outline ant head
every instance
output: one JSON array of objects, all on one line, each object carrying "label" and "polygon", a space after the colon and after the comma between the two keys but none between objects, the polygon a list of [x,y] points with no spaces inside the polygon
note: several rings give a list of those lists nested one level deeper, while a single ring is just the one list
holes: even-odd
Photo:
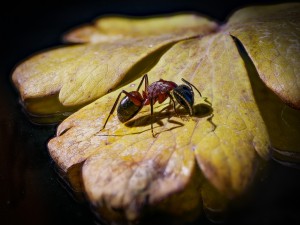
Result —
[{"label": "ant head", "polygon": [[177,102],[182,106],[189,112],[190,116],[194,115],[193,114],[194,95],[192,88],[186,85],[182,84],[173,89],[173,94]]},{"label": "ant head", "polygon": [[193,87],[199,94],[201,98],[202,96],[199,90],[192,84],[186,80],[182,78],[182,81],[188,85],[183,84],[181,85],[180,85],[173,89],[173,92],[174,96],[179,104],[182,106],[189,112],[190,116],[191,116],[194,114],[193,109],[194,100],[194,96]]}]

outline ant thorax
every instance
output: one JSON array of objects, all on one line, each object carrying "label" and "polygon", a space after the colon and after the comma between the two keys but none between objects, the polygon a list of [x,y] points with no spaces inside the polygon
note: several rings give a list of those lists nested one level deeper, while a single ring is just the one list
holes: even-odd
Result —
[{"label": "ant thorax", "polygon": [[177,87],[177,84],[171,81],[166,81],[161,79],[158,81],[154,82],[150,85],[148,86],[146,91],[147,91],[148,98],[156,98],[160,96],[158,95],[163,95],[170,92],[172,90]]}]

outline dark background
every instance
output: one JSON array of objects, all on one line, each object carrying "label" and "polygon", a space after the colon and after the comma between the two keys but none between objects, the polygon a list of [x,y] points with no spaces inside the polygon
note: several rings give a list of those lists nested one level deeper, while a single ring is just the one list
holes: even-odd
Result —
[{"label": "dark background", "polygon": [[[60,182],[47,151],[46,143],[55,133],[56,126],[39,126],[30,123],[23,112],[18,100],[18,95],[11,83],[10,76],[15,65],[25,58],[38,51],[62,44],[61,39],[62,34],[74,26],[90,22],[97,17],[104,14],[123,14],[140,16],[183,11],[194,11],[210,16],[221,23],[225,21],[232,12],[238,8],[256,3],[276,3],[276,1],[228,1],[225,5],[224,1],[205,0],[201,1],[165,1],[161,0],[143,1],[70,1],[47,0],[41,1],[18,1],[2,2],[0,8],[0,224],[4,225],[25,224],[37,225],[42,224],[48,225],[57,224],[95,224],[94,218],[87,205],[77,201],[72,197]],[[264,180],[259,183],[245,204],[231,214],[225,224],[300,224],[300,171],[271,161]],[[212,224],[207,219],[203,218],[194,224]]]}]

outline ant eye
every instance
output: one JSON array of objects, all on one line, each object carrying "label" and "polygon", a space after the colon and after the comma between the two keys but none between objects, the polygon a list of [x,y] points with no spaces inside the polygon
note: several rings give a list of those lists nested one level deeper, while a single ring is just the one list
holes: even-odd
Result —
[{"label": "ant eye", "polygon": [[186,85],[180,85],[173,89],[173,93],[176,100],[176,101],[188,111],[190,115],[193,115],[193,111],[194,97],[193,90],[192,92],[191,88]]}]

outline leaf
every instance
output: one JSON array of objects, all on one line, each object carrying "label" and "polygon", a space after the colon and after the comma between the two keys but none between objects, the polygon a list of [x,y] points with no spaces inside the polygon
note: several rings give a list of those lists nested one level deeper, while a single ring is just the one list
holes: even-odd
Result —
[{"label": "leaf", "polygon": [[[107,208],[111,211],[118,209],[125,212],[126,217],[131,220],[138,218],[145,205],[155,205],[168,196],[184,189],[192,182],[202,182],[196,178],[191,179],[195,165],[195,157],[204,175],[223,193],[230,197],[236,196],[244,192],[248,187],[257,168],[258,156],[267,157],[268,136],[264,124],[256,106],[252,93],[246,70],[232,39],[228,35],[219,34],[199,39],[194,39],[181,42],[175,45],[163,56],[155,67],[148,73],[150,81],[155,81],[162,77],[179,83],[182,77],[188,80],[199,88],[212,104],[214,116],[212,120],[215,126],[208,120],[210,107],[202,103],[200,96],[196,98],[197,115],[187,121],[183,121],[170,112],[160,112],[166,105],[156,105],[155,110],[155,120],[160,126],[155,125],[155,132],[159,134],[157,138],[153,138],[150,129],[149,107],[145,107],[137,117],[126,126],[118,121],[116,116],[112,117],[105,131],[99,132],[114,101],[121,89],[115,91],[103,97],[78,111],[65,120],[58,128],[58,136],[50,141],[48,146],[51,156],[62,169],[67,172],[69,168],[84,161],[82,174],[84,186],[90,200],[101,211],[103,207]],[[137,87],[139,80],[124,88],[128,91],[134,90],[133,86]]]},{"label": "leaf", "polygon": [[34,56],[25,61],[17,67],[13,73],[12,78],[15,85],[18,89],[27,111],[31,114],[38,116],[48,115],[72,111],[102,96],[118,85],[124,85],[128,77],[132,79],[150,69],[164,51],[177,41],[213,31],[216,27],[215,23],[200,18],[199,29],[177,29],[175,33],[165,33],[155,36],[139,38],[125,38],[120,42],[106,42],[89,45],[82,45],[65,47],[44,52]]},{"label": "leaf", "polygon": [[64,36],[64,40],[68,42],[83,43],[89,42],[92,43],[112,41],[119,40],[130,37],[131,38],[140,37],[147,38],[150,36],[159,36],[166,33],[180,36],[185,33],[203,34],[215,28],[216,24],[201,16],[194,14],[170,14],[166,15],[161,15],[158,17],[135,17],[113,16],[105,16],[98,19],[92,24],[81,26],[70,31]]},{"label": "leaf", "polygon": [[271,6],[258,6],[248,7],[237,11],[231,16],[228,23],[228,27],[230,34],[240,40],[253,62],[261,78],[267,86],[279,96],[286,103],[295,108],[300,109],[300,71],[298,65],[300,61],[300,10],[300,4],[296,3],[282,4]]},{"label": "leaf", "polygon": [[[251,72],[252,76],[254,91],[257,95],[256,99],[269,132],[272,149],[272,157],[276,160],[284,164],[297,167],[300,160],[300,146],[298,140],[300,133],[300,110],[296,110],[300,108],[300,71],[298,65],[300,61],[300,15],[299,17],[300,4],[294,3],[288,4],[280,4],[272,6],[258,6],[248,7],[237,11],[231,16],[227,26],[230,34],[237,38],[245,49],[252,61],[247,60],[247,65],[254,64],[253,68]],[[271,92],[255,77],[257,73],[266,85],[281,98],[283,102]],[[293,109],[283,103],[285,102],[290,106],[297,109]]]},{"label": "leaf", "polygon": [[203,207],[206,215],[209,220],[215,223],[221,223],[225,221],[225,219],[228,209],[228,199],[213,187],[209,182],[205,182],[201,187],[201,194],[203,203]]},{"label": "leaf", "polygon": [[248,73],[250,78],[255,96],[256,102],[259,108],[260,112],[267,127],[270,139],[271,145],[271,154],[272,158],[281,163],[290,166],[299,168],[300,156],[300,142],[297,140],[300,135],[300,111],[292,108],[288,106],[274,93],[269,89],[266,86],[259,77],[255,67],[249,58],[244,51],[241,51],[242,56],[246,64]]}]

